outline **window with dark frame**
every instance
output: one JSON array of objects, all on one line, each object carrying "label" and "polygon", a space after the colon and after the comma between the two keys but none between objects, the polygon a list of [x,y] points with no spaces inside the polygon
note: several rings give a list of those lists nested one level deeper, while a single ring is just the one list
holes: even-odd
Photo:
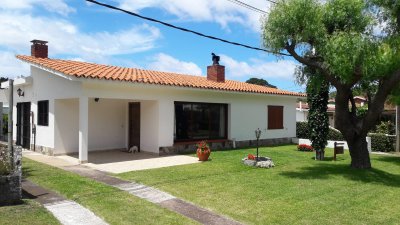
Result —
[{"label": "window with dark frame", "polygon": [[227,139],[227,104],[204,103],[182,102],[175,102],[175,141],[179,142],[186,141],[209,140]]},{"label": "window with dark frame", "polygon": [[43,100],[45,101],[38,101],[38,107],[37,124],[41,126],[48,126],[49,110],[49,101],[47,100]]},{"label": "window with dark frame", "polygon": [[268,106],[268,129],[281,129],[285,128],[283,126],[283,106]]}]

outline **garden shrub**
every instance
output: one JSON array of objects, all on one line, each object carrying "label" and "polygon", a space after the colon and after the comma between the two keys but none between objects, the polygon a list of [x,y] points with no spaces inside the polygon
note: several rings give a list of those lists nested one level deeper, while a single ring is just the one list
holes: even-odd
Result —
[{"label": "garden shrub", "polygon": [[390,121],[384,122],[386,121],[381,121],[381,123],[376,126],[376,131],[375,131],[376,133],[387,134],[394,135],[395,133],[395,124],[394,124]]},{"label": "garden shrub", "polygon": [[314,150],[312,146],[305,144],[301,144],[297,146],[298,151],[310,152],[314,152],[312,151]]},{"label": "garden shrub", "polygon": [[308,127],[308,123],[306,122],[297,122],[296,125],[296,137],[298,138],[309,139],[310,136]]},{"label": "garden shrub", "polygon": [[[296,137],[299,138],[306,139],[310,139],[310,135],[307,122],[297,122],[296,125]],[[328,140],[337,141],[344,141],[343,135],[338,131],[334,129],[330,128],[328,134]]]},{"label": "garden shrub", "polygon": [[329,131],[328,136],[328,140],[337,141],[345,141],[344,137],[343,136],[340,131],[330,128]]},{"label": "garden shrub", "polygon": [[386,134],[372,133],[367,136],[371,137],[371,150],[374,151],[386,152],[393,151],[394,149],[395,137],[391,137],[384,135]]}]

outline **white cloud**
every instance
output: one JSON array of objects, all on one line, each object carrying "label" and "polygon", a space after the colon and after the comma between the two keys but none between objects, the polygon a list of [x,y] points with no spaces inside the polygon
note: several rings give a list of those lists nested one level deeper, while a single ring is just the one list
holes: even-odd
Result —
[{"label": "white cloud", "polygon": [[0,51],[0,77],[15,77],[23,75],[24,76],[28,76],[29,74],[29,68],[28,64],[22,63],[18,60],[16,60],[15,56],[13,53],[4,51]]},{"label": "white cloud", "polygon": [[[189,20],[201,22],[207,21],[208,22],[216,22],[226,29],[230,23],[236,23],[241,24],[252,29],[253,31],[260,32],[261,25],[260,18],[261,14],[233,3],[234,2],[219,0],[193,0],[189,1],[175,0],[171,0],[167,1],[163,0],[117,0],[120,4],[119,6],[127,10],[140,11],[141,9],[153,7],[159,8],[185,21]],[[261,0],[248,0],[246,3],[262,10],[269,11],[269,6],[271,3]]]},{"label": "white cloud", "polygon": [[78,27],[66,20],[60,19],[54,19],[43,17],[34,17],[30,15],[26,15],[17,13],[4,13],[0,15],[0,30],[2,30],[2,34],[0,37],[0,45],[9,48],[23,51],[29,48],[29,41],[33,39],[39,39],[49,41],[49,54],[69,54],[88,57],[93,56],[104,56],[126,54],[145,51],[155,47],[155,41],[161,36],[160,31],[156,28],[145,24],[132,27],[128,29],[112,33],[108,32],[90,33],[81,32]]},{"label": "white cloud", "polygon": [[155,55],[151,63],[148,64],[147,68],[150,69],[159,71],[172,72],[185,74],[196,75],[201,75],[202,71],[200,67],[194,63],[193,62],[189,62],[181,61],[169,55],[162,53],[158,53],[160,54]]},{"label": "white cloud", "polygon": [[[29,54],[30,50],[30,41],[34,39],[45,40],[49,42],[49,57],[53,57],[58,54],[64,54],[69,55],[73,58],[77,58],[100,63],[107,63],[112,61],[111,56],[118,55],[129,54],[146,51],[156,47],[156,42],[161,36],[160,31],[155,27],[145,24],[133,26],[129,28],[114,32],[100,32],[90,33],[81,30],[71,22],[65,19],[45,17],[43,16],[35,16],[18,11],[14,12],[10,12],[0,11],[0,29],[2,33],[0,36],[0,47],[8,52],[7,56],[18,54]],[[4,73],[8,67],[5,61],[0,61],[0,73]],[[11,73],[14,76],[19,75],[19,72]],[[7,60],[13,60],[8,57]]]},{"label": "white cloud", "polygon": [[238,61],[226,55],[221,55],[221,64],[225,65],[226,69],[228,78],[232,79],[244,77],[248,78],[249,77],[266,78],[264,79],[273,78],[278,79],[293,80],[294,73],[296,66],[296,62],[289,60],[273,61],[268,62],[258,59],[253,58],[249,60],[249,62],[242,61]]},{"label": "white cloud", "polygon": [[67,5],[64,0],[2,0],[0,5],[0,9],[9,10],[31,10],[36,6],[40,6],[51,12],[55,12],[62,15],[67,15],[76,11],[75,9]]}]

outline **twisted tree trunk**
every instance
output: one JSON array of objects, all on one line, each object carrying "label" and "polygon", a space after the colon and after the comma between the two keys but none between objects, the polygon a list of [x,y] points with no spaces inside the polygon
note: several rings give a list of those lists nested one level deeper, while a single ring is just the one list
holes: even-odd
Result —
[{"label": "twisted tree trunk", "polygon": [[400,106],[398,105],[396,105],[396,149],[395,147],[396,152],[400,152]]},{"label": "twisted tree trunk", "polygon": [[367,146],[366,137],[355,136],[350,142],[348,141],[347,140],[350,151],[351,159],[351,166],[352,168],[365,169],[371,168],[371,164],[368,150]]}]

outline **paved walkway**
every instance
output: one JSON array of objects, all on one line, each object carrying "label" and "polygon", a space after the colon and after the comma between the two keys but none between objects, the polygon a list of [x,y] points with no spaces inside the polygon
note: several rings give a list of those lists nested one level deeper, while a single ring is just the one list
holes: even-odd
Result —
[{"label": "paved walkway", "polygon": [[68,200],[57,194],[33,183],[27,180],[23,180],[22,185],[23,190],[29,195],[33,197],[36,201],[40,203],[49,211],[59,220],[61,224],[66,225],[109,225],[105,221],[98,217],[90,210],[73,201]]},{"label": "paved walkway", "polygon": [[[89,152],[89,163],[85,163],[85,166],[98,170],[110,173],[120,173],[141,170],[189,164],[199,163],[198,158],[184,155],[158,156],[143,152],[132,153],[122,152],[119,150],[113,150],[111,151],[107,151]],[[44,163],[49,162],[57,162],[57,165],[63,166],[76,165],[80,165],[79,160],[77,155],[43,156],[42,154],[30,151],[24,151],[23,155],[34,160],[39,161]]]},{"label": "paved walkway", "polygon": [[240,223],[231,219],[195,205],[152,187],[137,183],[124,180],[111,176],[105,172],[93,169],[82,165],[66,165],[56,160],[47,160],[43,154],[41,158],[38,154],[35,158],[29,157],[30,158],[43,163],[66,170],[97,181],[117,188],[138,197],[159,205],[170,210],[190,218],[203,224],[212,225],[240,225]]}]

